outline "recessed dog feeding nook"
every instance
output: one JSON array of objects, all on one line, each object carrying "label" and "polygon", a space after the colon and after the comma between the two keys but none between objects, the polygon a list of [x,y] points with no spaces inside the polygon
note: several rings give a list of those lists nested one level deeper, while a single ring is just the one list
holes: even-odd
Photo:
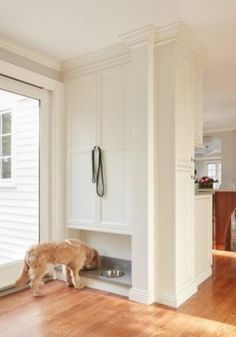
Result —
[{"label": "recessed dog feeding nook", "polygon": [[111,282],[126,286],[131,286],[131,261],[127,260],[114,258],[105,256],[101,256],[101,267],[98,269],[90,271],[81,271],[80,275],[89,278],[101,280],[107,282]]}]

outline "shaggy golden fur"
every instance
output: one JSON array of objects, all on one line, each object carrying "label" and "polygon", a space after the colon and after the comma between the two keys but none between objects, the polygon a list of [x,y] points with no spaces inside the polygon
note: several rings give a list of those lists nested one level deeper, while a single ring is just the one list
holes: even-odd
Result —
[{"label": "shaggy golden fur", "polygon": [[48,265],[53,264],[53,265],[60,264],[65,265],[67,284],[81,290],[85,286],[80,283],[79,271],[82,269],[90,270],[95,269],[99,266],[99,256],[97,251],[91,248],[79,240],[70,239],[63,241],[57,241],[33,245],[27,250],[24,262],[19,276],[16,281],[16,286],[21,287],[31,280],[31,285],[33,296],[40,296],[42,295],[39,288],[42,283],[42,279],[47,269]]}]

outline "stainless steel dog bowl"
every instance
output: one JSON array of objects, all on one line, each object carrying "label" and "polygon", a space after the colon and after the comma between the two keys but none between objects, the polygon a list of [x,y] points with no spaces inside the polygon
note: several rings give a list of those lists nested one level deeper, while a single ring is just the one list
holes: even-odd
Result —
[{"label": "stainless steel dog bowl", "polygon": [[124,276],[126,274],[123,271],[119,270],[106,270],[102,272],[101,275],[102,276],[108,278],[116,278]]}]

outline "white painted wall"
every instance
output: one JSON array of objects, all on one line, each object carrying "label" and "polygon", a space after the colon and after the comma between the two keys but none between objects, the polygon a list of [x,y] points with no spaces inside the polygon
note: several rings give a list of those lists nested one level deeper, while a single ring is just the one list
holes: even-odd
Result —
[{"label": "white painted wall", "polygon": [[16,102],[13,111],[14,116],[13,121],[13,136],[15,139],[13,148],[13,157],[15,169],[13,173],[14,181],[12,186],[6,187],[0,186],[0,263],[22,259],[28,246],[34,243],[38,242],[39,206],[38,208],[39,198],[39,178],[38,174],[39,164],[39,113],[38,101],[25,98]]},{"label": "white painted wall", "polygon": [[236,188],[236,159],[235,155],[236,143],[236,131],[229,131],[227,132],[222,132],[220,136],[222,143],[222,181],[221,188]]},{"label": "white painted wall", "polygon": [[104,233],[85,231],[80,231],[80,239],[98,250],[101,255],[124,259],[131,260],[131,236],[125,235],[121,235],[108,233]]},{"label": "white painted wall", "polygon": [[205,168],[205,161],[203,160],[197,160],[195,164],[195,168],[197,172],[197,177],[201,177],[206,175]]}]

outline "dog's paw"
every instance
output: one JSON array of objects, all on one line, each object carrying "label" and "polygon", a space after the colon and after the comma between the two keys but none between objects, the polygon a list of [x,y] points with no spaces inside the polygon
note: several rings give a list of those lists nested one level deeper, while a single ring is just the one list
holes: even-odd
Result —
[{"label": "dog's paw", "polygon": [[81,284],[75,286],[76,289],[82,289],[86,286],[85,285],[81,283]]},{"label": "dog's paw", "polygon": [[44,295],[39,291],[34,291],[33,294],[34,297],[41,297]]},{"label": "dog's paw", "polygon": [[73,283],[71,282],[66,282],[66,285],[69,287],[74,287]]},{"label": "dog's paw", "polygon": [[39,287],[40,288],[42,288],[43,287],[45,283],[42,281],[41,280]]}]

